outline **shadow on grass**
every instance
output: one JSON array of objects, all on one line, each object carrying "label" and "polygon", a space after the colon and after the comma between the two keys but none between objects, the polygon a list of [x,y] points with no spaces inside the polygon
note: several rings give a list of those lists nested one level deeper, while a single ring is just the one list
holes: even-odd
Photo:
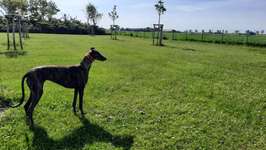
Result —
[{"label": "shadow on grass", "polygon": [[16,57],[25,55],[28,53],[26,51],[18,50],[14,51],[16,50],[12,50],[8,51],[0,52],[0,55],[4,55],[9,58],[16,58]]},{"label": "shadow on grass", "polygon": [[174,46],[166,45],[168,46],[164,46],[171,49],[179,49],[185,51],[194,51],[192,52],[198,51],[198,50],[191,48],[182,47]]},{"label": "shadow on grass", "polygon": [[18,101],[18,98],[11,99],[7,98],[4,97],[0,95],[0,113],[4,111],[4,110],[9,108],[11,106],[12,106],[11,100],[12,101]]},{"label": "shadow on grass", "polygon": [[32,130],[34,134],[33,138],[32,147],[34,149],[43,149],[47,150],[52,149],[81,149],[87,144],[91,144],[95,142],[99,142],[112,143],[112,145],[116,147],[120,147],[126,150],[130,149],[134,141],[132,136],[115,136],[96,124],[92,124],[88,119],[84,118],[80,118],[81,123],[82,122],[83,126],[74,130],[72,133],[58,140],[54,140],[50,138],[49,137],[46,130],[43,128],[39,126],[35,125],[36,126],[30,130]]}]

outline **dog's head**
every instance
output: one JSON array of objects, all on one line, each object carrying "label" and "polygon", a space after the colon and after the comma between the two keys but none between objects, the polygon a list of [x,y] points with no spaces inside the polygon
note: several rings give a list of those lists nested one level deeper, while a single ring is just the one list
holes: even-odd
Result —
[{"label": "dog's head", "polygon": [[93,57],[93,59],[101,61],[105,61],[108,59],[101,54],[101,53],[96,50],[96,48],[91,48],[90,51],[89,55],[92,57]]}]

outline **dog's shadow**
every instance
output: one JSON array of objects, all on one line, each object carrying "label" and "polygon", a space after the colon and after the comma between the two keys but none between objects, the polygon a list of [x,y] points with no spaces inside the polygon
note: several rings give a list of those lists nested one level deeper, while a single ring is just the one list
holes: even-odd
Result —
[{"label": "dog's shadow", "polygon": [[110,143],[114,146],[116,147],[120,147],[126,150],[130,149],[134,141],[132,136],[115,136],[110,133],[101,127],[95,124],[93,124],[87,119],[83,117],[79,119],[82,122],[83,126],[74,130],[72,133],[58,140],[54,140],[50,138],[49,137],[46,130],[44,128],[35,125],[31,130],[32,130],[34,134],[33,137],[32,146],[31,148],[39,150],[39,149],[43,149],[47,150],[52,149],[82,149],[85,145],[89,144],[93,144],[95,142],[101,142]]}]

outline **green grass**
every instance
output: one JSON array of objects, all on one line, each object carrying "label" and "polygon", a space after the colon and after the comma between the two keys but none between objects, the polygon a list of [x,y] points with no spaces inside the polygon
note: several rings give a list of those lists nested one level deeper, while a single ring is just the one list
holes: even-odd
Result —
[{"label": "green grass", "polygon": [[[165,41],[166,47],[152,47],[150,39],[143,39],[123,37],[116,41],[112,41],[109,36],[93,36],[31,34],[31,39],[25,41],[26,55],[15,58],[10,58],[0,54],[0,96],[16,101],[21,95],[21,89],[20,84],[22,76],[32,67],[51,64],[66,65],[79,63],[89,47],[97,47],[109,60],[105,62],[96,62],[90,72],[90,80],[85,92],[85,103],[86,119],[80,119],[72,113],[71,105],[73,96],[73,90],[66,89],[50,82],[46,82],[44,94],[34,113],[36,128],[32,131],[25,125],[25,114],[23,108],[7,110],[0,119],[0,149],[127,149],[258,149],[265,149],[266,143],[266,49],[241,46],[233,46],[204,43],[173,41]],[[0,51],[5,49],[4,43],[4,34],[0,34]]]}]

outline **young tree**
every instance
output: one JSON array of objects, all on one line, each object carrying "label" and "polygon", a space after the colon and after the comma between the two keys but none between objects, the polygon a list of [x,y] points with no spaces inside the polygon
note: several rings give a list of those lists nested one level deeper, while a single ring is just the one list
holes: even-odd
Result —
[{"label": "young tree", "polygon": [[166,12],[166,8],[165,8],[163,0],[158,0],[158,3],[154,5],[156,10],[157,10],[158,16],[159,16],[158,21],[158,25],[154,25],[154,27],[157,31],[157,45],[158,45],[162,46],[163,44],[162,45],[163,33],[163,25],[161,25],[161,15],[164,14],[165,10]]},{"label": "young tree", "polygon": [[118,20],[119,16],[117,12],[117,7],[115,4],[112,11],[108,13],[109,17],[112,19],[113,23],[114,26],[115,24],[115,22],[117,18]]},{"label": "young tree", "polygon": [[92,34],[94,34],[94,31],[97,24],[97,21],[102,18],[102,14],[98,12],[96,8],[93,4],[89,3],[86,7],[87,21],[88,25],[91,26],[90,23],[90,21],[93,25],[92,30]]},{"label": "young tree", "polygon": [[21,49],[23,49],[21,33],[21,26],[22,28],[21,21],[22,17],[17,15],[24,15],[27,11],[28,4],[27,6],[27,0],[0,0],[0,5],[1,9],[6,13],[3,14],[7,15],[7,40],[8,50],[9,48],[9,23],[13,22],[12,23],[12,28],[13,42],[14,50],[16,50],[16,40],[15,35],[17,24],[17,22],[19,26],[18,28],[19,32],[20,42]]},{"label": "young tree", "polygon": [[[118,27],[115,23],[116,19],[120,18],[119,17],[117,11],[117,7],[115,4],[112,11],[108,13],[109,17],[112,19],[113,23],[113,25],[111,25],[111,38],[115,40],[117,39],[117,35]],[[114,33],[114,37],[113,35]]]},{"label": "young tree", "polygon": [[164,7],[164,2],[161,0],[159,0],[157,4],[155,4],[155,7],[158,13],[159,19],[158,20],[158,24],[160,24],[161,20],[161,15],[164,14],[165,10],[166,11],[165,5]]}]

